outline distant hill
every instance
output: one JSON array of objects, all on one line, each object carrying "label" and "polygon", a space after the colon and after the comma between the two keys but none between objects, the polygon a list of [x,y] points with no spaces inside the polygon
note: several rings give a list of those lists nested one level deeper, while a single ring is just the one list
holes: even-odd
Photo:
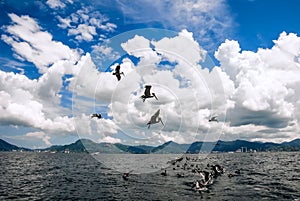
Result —
[{"label": "distant hill", "polygon": [[244,147],[249,151],[250,149],[258,151],[266,151],[273,147],[280,146],[280,144],[271,143],[251,142],[243,140],[227,141],[222,141],[220,140],[216,142],[193,142],[187,152],[190,153],[195,153],[211,151],[220,152],[233,152]]},{"label": "distant hill", "polygon": [[180,153],[186,153],[190,145],[191,144],[179,144],[172,141],[169,141],[152,149],[151,152],[154,153],[162,154],[167,153],[171,154]]},{"label": "distant hill", "polygon": [[[195,142],[191,144],[179,144],[175,142],[170,141],[158,146],[136,145],[126,145],[119,143],[111,144],[113,143],[96,143],[91,140],[87,139],[80,139],[73,143],[65,145],[55,145],[44,149],[40,149],[40,151],[68,152],[91,153],[102,153],[119,154],[123,153],[140,154],[178,154],[187,153],[196,154],[202,152],[235,152],[243,147],[248,150],[265,151],[300,151],[300,139],[296,139],[290,142],[277,143],[273,143],[251,142],[243,140],[228,141],[206,142]],[[24,148],[13,145],[5,141],[0,139],[0,151],[11,151],[15,150],[34,151],[29,149]]]},{"label": "distant hill", "polygon": [[30,151],[30,149],[19,147],[15,145],[13,145],[1,139],[0,140],[0,151],[12,151],[16,150],[17,151],[21,150]]},{"label": "distant hill", "polygon": [[63,152],[67,151],[74,152],[81,152],[94,153],[98,152],[103,153],[124,153],[123,151],[118,148],[115,144],[105,143],[96,143],[91,140],[85,139],[80,139],[82,140],[77,140],[77,141],[71,144],[67,145],[58,145],[52,146],[41,151],[50,151]]}]

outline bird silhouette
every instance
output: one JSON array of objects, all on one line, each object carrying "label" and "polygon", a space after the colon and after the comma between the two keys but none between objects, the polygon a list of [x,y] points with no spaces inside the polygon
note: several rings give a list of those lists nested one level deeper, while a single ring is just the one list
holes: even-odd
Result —
[{"label": "bird silhouette", "polygon": [[128,178],[131,172],[133,172],[133,170],[130,171],[125,173],[123,173],[122,177],[124,180],[128,180]]},{"label": "bird silhouette", "polygon": [[123,74],[125,76],[123,72],[120,72],[120,65],[117,65],[116,69],[115,67],[115,72],[113,72],[113,76],[114,74],[117,78],[119,82],[121,78],[121,74]]},{"label": "bird silhouette", "polygon": [[164,127],[164,124],[159,116],[160,110],[159,108],[156,113],[152,116],[150,120],[147,124],[148,125],[148,129],[149,129],[151,124],[153,124],[161,122]]},{"label": "bird silhouette", "polygon": [[101,119],[102,117],[102,115],[100,114],[95,113],[91,115],[91,118],[97,117],[95,118]]},{"label": "bird silhouette", "polygon": [[161,172],[162,177],[163,176],[167,176],[167,172],[165,168],[164,172]]},{"label": "bird silhouette", "polygon": [[217,116],[212,116],[209,120],[209,122],[216,121],[214,122],[218,122]]},{"label": "bird silhouette", "polygon": [[158,99],[155,94],[156,93],[151,93],[150,91],[152,86],[150,85],[146,85],[145,88],[144,95],[143,95],[140,97],[143,101],[144,103],[146,99],[149,98],[153,98],[154,97],[157,101]]}]

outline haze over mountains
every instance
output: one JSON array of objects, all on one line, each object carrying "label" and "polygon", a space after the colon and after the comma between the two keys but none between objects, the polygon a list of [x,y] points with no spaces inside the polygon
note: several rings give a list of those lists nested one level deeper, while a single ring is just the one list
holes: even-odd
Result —
[{"label": "haze over mountains", "polygon": [[9,143],[5,141],[0,139],[0,151],[40,151],[63,152],[75,152],[102,153],[117,154],[115,153],[134,154],[166,154],[187,153],[196,154],[202,152],[234,152],[238,150],[257,151],[300,151],[300,139],[296,139],[292,141],[288,142],[278,143],[273,143],[251,142],[243,140],[227,141],[207,142],[195,142],[191,144],[179,144],[175,142],[170,141],[158,146],[137,145],[137,146],[126,145],[119,143],[111,144],[113,143],[96,143],[90,140],[86,139],[77,140],[76,142],[66,145],[56,145],[43,149],[29,149],[16,146]]}]

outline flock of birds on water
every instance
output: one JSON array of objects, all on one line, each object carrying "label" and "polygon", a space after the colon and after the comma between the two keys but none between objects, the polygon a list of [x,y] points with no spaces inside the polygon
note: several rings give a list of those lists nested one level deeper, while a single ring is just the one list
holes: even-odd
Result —
[{"label": "flock of birds on water", "polygon": [[[160,110],[159,108],[151,117],[147,124],[146,124],[149,130],[151,124],[155,124],[161,122],[162,125],[165,126],[161,118],[160,116],[159,118]],[[150,85],[146,85],[145,88],[144,94],[140,97],[144,103],[146,101],[144,100],[151,98],[155,98],[157,101],[158,99],[155,93],[151,93],[151,90],[152,86]],[[117,65],[114,72],[112,74],[116,76],[117,80],[120,81],[121,79],[121,75],[125,76],[126,75],[122,72],[120,72],[120,65]],[[91,115],[91,118],[95,118],[100,119],[102,118],[102,115],[98,113],[95,113]],[[207,121],[212,122],[218,122],[217,116],[213,116]]]},{"label": "flock of birds on water", "polygon": [[[202,196],[202,192],[209,191],[210,186],[212,186],[217,178],[221,176],[225,173],[225,168],[218,164],[211,165],[207,164],[203,169],[203,164],[199,163],[200,159],[197,157],[186,156],[182,156],[171,160],[166,163],[169,165],[167,172],[167,168],[162,168],[162,172],[160,172],[161,177],[174,176],[180,178],[186,178],[184,177],[190,178],[191,174],[195,179],[191,182],[184,182],[184,184],[190,187],[194,191],[198,193]],[[236,169],[233,173],[229,173],[226,175],[230,178],[240,175],[241,173],[240,169]],[[127,181],[129,180],[130,174],[134,171],[132,170],[122,174],[122,178]],[[153,168],[157,168],[154,165]]]}]

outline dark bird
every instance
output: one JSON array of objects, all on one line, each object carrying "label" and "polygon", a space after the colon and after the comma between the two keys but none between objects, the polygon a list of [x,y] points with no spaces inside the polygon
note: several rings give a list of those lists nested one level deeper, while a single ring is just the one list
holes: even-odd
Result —
[{"label": "dark bird", "polygon": [[151,93],[150,91],[152,86],[150,85],[146,85],[145,87],[144,96],[143,94],[140,98],[144,101],[143,102],[148,98],[153,98],[154,97],[157,101],[158,99],[155,94],[156,93]]},{"label": "dark bird", "polygon": [[102,115],[100,114],[95,113],[91,115],[91,118],[97,117],[95,118],[101,119],[102,117]]},{"label": "dark bird", "polygon": [[179,158],[174,159],[166,162],[168,163],[166,164],[171,163],[173,165],[174,165],[178,162],[181,162],[183,159],[183,157],[181,157]]},{"label": "dark bird", "polygon": [[123,173],[122,177],[124,180],[128,180],[128,178],[130,174],[133,170],[130,171],[126,173]]},{"label": "dark bird", "polygon": [[148,129],[149,129],[151,124],[153,124],[161,122],[164,127],[164,124],[159,116],[160,110],[159,108],[158,111],[152,116],[150,120],[147,124],[148,125]]},{"label": "dark bird", "polygon": [[115,67],[115,72],[113,72],[113,76],[114,74],[117,78],[119,82],[121,78],[121,74],[123,74],[125,76],[123,72],[120,72],[120,65],[117,65],[116,69]]},{"label": "dark bird", "polygon": [[216,164],[216,165],[211,166],[211,168],[214,172],[214,177],[220,176],[220,175],[224,173],[224,171],[223,167],[219,166],[221,165]]},{"label": "dark bird", "polygon": [[206,171],[200,171],[199,174],[202,179],[201,182],[202,185],[205,186],[209,185],[213,183],[213,178],[211,174],[212,173],[210,173]]},{"label": "dark bird", "polygon": [[163,176],[167,176],[167,172],[165,168],[164,172],[161,172],[162,177]]},{"label": "dark bird", "polygon": [[209,121],[210,122],[214,121],[217,122],[218,122],[217,116],[214,116],[210,118]]}]

